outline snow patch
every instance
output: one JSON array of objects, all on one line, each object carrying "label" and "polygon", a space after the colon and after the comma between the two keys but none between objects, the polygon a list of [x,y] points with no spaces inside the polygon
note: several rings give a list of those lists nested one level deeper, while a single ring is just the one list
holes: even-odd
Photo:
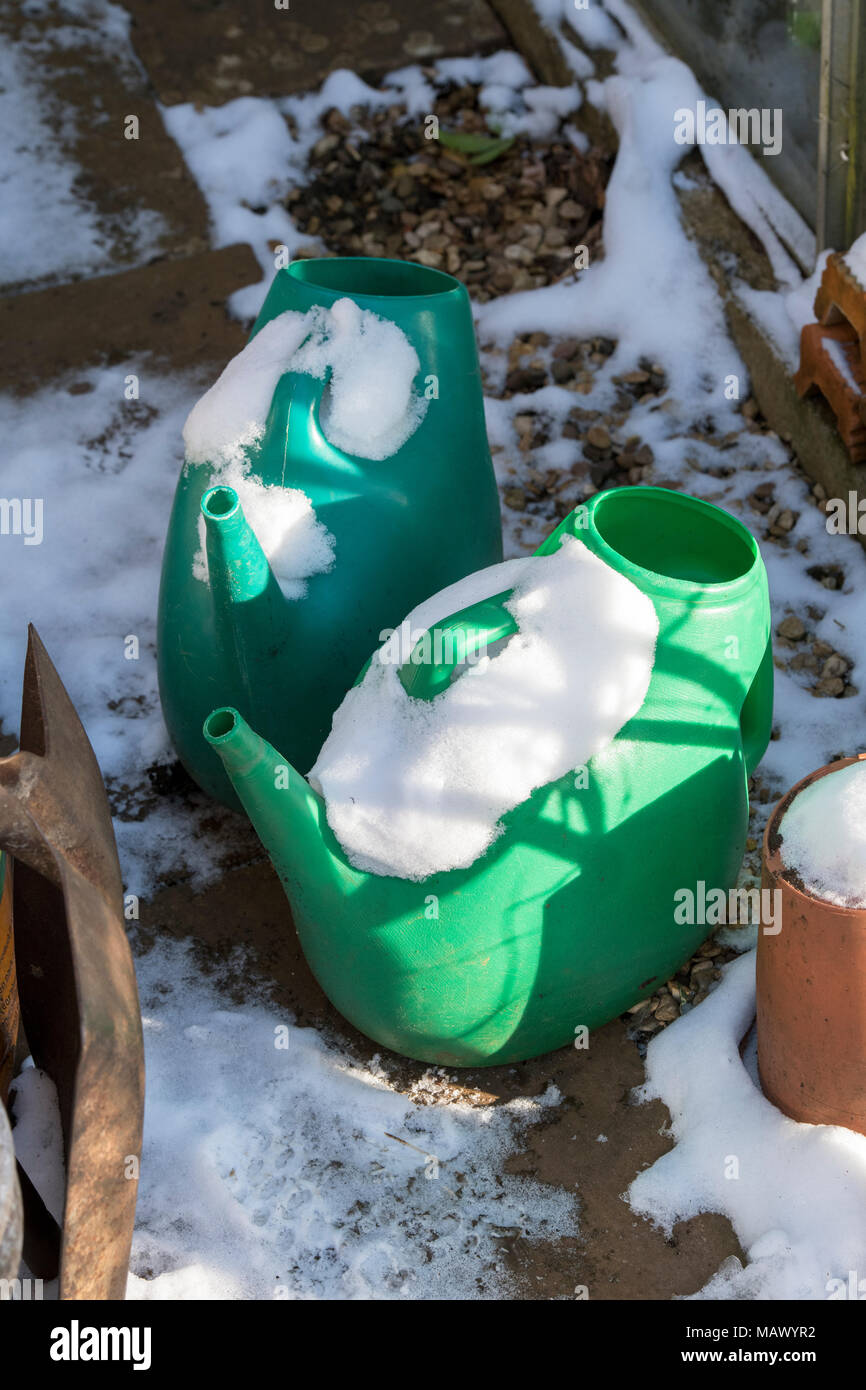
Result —
[{"label": "snow patch", "polygon": [[866,232],[854,241],[852,245],[844,254],[843,258],[862,286],[866,288]]},{"label": "snow patch", "polygon": [[[127,36],[128,22],[119,7],[93,0],[88,5],[59,4],[53,17],[53,28],[41,31],[26,20],[39,18],[45,7],[28,4],[20,37],[15,41],[0,35],[0,128],[6,133],[0,144],[0,284],[17,287],[61,282],[113,268],[116,238],[80,191],[81,169],[68,151],[75,146],[75,112],[58,98],[46,76],[51,60],[71,46],[104,49],[118,65],[130,65],[133,59]],[[127,208],[118,220],[124,241],[135,247],[134,264],[143,264],[155,252],[166,229],[163,217],[153,209]],[[81,18],[88,27],[69,22]]]},{"label": "snow patch", "polygon": [[215,247],[248,241],[262,267],[262,281],[234,293],[228,302],[233,313],[242,318],[252,318],[260,309],[276,268],[274,246],[285,247],[291,257],[303,246],[322,248],[321,239],[299,232],[283,204],[289,189],[304,183],[310,150],[322,134],[321,118],[334,107],[349,118],[354,106],[374,110],[403,101],[410,119],[430,110],[435,97],[421,67],[414,64],[388,74],[380,89],[373,88],[348,69],[337,69],[328,76],[318,91],[278,99],[242,97],[218,107],[197,108],[193,103],[159,108],[166,128],[178,144],[208,204]]},{"label": "snow patch", "polygon": [[581,106],[583,98],[581,90],[576,84],[568,87],[535,86],[518,89],[500,85],[484,85],[479,94],[479,105],[492,115],[491,125],[504,136],[523,134],[534,140],[548,139],[557,131],[562,117],[572,114]]},{"label": "snow patch", "polygon": [[225,369],[219,378],[192,410],[183,431],[188,461],[219,466],[242,463],[262,438],[275,389],[283,374],[293,371],[328,380],[319,417],[323,431],[333,446],[358,457],[379,461],[396,453],[419,426],[429,402],[414,393],[413,381],[421,366],[415,349],[397,325],[343,297],[330,308],[317,306],[305,313],[286,311],[265,325]]},{"label": "snow patch", "polygon": [[485,88],[488,110],[505,133],[526,133],[536,138],[552,133],[560,113],[577,110],[583,96],[577,86],[554,88],[538,87],[522,57],[512,51],[505,50],[483,57],[438,60],[426,71],[416,64],[390,72],[375,89],[349,70],[337,69],[328,76],[318,91],[276,99],[243,97],[217,107],[197,108],[191,103],[160,109],[166,128],[178,144],[209,206],[214,246],[221,247],[243,240],[251,245],[262,268],[263,280],[234,293],[229,302],[233,313],[242,318],[253,318],[260,308],[276,268],[273,246],[285,247],[292,257],[301,247],[323,249],[322,239],[299,232],[283,204],[288,190],[305,182],[309,153],[322,134],[321,118],[334,107],[351,120],[354,107],[371,111],[402,102],[408,120],[433,111],[437,87],[447,82],[479,84]]},{"label": "snow patch", "polygon": [[576,280],[510,295],[482,305],[477,312],[480,337],[504,346],[516,335],[538,330],[570,337],[578,326],[582,337],[599,335],[617,339],[617,348],[608,365],[612,373],[630,368],[642,357],[662,363],[668,373],[674,397],[681,401],[703,396],[709,409],[726,410],[721,384],[727,375],[745,376],[745,369],[729,339],[718,292],[695,245],[685,237],[671,177],[683,153],[673,140],[673,110],[687,104],[696,87],[691,72],[676,59],[662,59],[642,79],[615,77],[603,84],[604,99],[621,141],[606,195],[604,222],[605,259],[591,264]]},{"label": "snow patch", "polygon": [[[811,231],[743,145],[715,146],[699,146],[704,163],[735,211],[763,243],[779,283],[791,289],[800,283],[800,267],[814,264],[815,240]],[[532,0],[541,18],[557,35],[563,52],[578,77],[585,78],[585,55],[571,44],[561,27],[565,20],[589,48],[607,48],[615,54],[616,76],[602,83],[593,82],[588,92],[593,101],[604,106],[611,83],[623,78],[635,85],[657,78],[672,61],[626,0],[596,0],[586,9],[575,9],[569,0]],[[680,107],[693,109],[705,95],[689,69],[679,64],[688,75],[688,91],[683,73],[671,82],[671,104],[667,113],[670,124],[664,133],[665,143],[672,143],[673,113]]]},{"label": "snow patch", "polygon": [[65,1167],[61,1137],[62,1133],[60,1111],[56,1088],[48,1075],[35,1067],[32,1057],[26,1057],[10,1091],[16,1154],[21,1161],[26,1154],[25,1169],[41,1196],[49,1212],[58,1223],[62,1223],[65,1197]]},{"label": "snow patch", "polygon": [[[651,678],[658,621],[651,599],[571,536],[554,555],[507,561],[454,584],[415,610],[374,657],[361,684],[350,691],[335,714],[331,732],[309,777],[326,798],[328,821],[356,868],[418,881],[434,873],[471,865],[501,833],[500,818],[527,799],[534,789],[549,784],[597,754],[641,707]],[[408,696],[398,676],[406,628],[418,636],[441,618],[507,589],[514,589],[506,605],[521,628],[495,656],[483,655],[430,702]]]},{"label": "snow patch", "polygon": [[266,324],[227,365],[217,380],[193,407],[183,427],[183,436],[187,460],[194,464],[211,464],[217,467],[246,463],[248,451],[261,441],[276,386],[310,329],[310,320],[307,314],[287,311]]},{"label": "snow patch", "polygon": [[808,892],[837,905],[854,908],[866,908],[866,762],[858,762],[820,778],[799,792],[787,810],[779,828],[782,839],[780,854],[785,867],[796,872]]},{"label": "snow patch", "polygon": [[841,342],[830,337],[824,337],[823,341],[824,347],[849,390],[859,397],[861,393],[860,387],[850,365],[848,357]]},{"label": "snow patch", "polygon": [[699,1006],[677,1020],[648,1045],[646,1084],[636,1093],[641,1100],[661,1099],[669,1108],[675,1147],[638,1175],[626,1194],[634,1210],[653,1219],[669,1234],[676,1223],[708,1210],[727,1215],[748,1258],[745,1266],[733,1256],[696,1297],[744,1299],[826,1299],[848,1284],[849,1270],[866,1270],[866,1137],[840,1127],[804,1125],[786,1117],[763,1096],[755,1080],[754,1060],[741,1058],[739,1048],[753,1020],[755,1005],[755,955],[752,951],[726,966],[721,984]]},{"label": "snow patch", "polygon": [[737,286],[735,295],[771,340],[793,374],[799,366],[801,333],[804,326],[815,322],[814,302],[831,251],[826,248],[818,257],[814,271],[793,288],[776,291],[760,291],[743,284]]},{"label": "snow patch", "polygon": [[[161,715],[155,658],[157,601],[162,548],[182,459],[181,427],[200,386],[193,377],[159,375],[145,362],[130,360],[115,368],[83,370],[24,399],[0,395],[0,431],[5,442],[0,472],[0,495],[43,500],[42,544],[27,545],[23,536],[8,533],[0,541],[0,581],[5,597],[0,616],[0,720],[4,734],[15,734],[19,726],[21,687],[28,621],[34,623],[82,719],[118,813],[115,827],[127,891],[145,895],[162,875],[177,875],[201,884],[212,874],[221,852],[218,832],[201,833],[202,818],[231,821],[233,836],[246,833],[240,821],[202,797],[200,806],[155,795],[147,769],[175,759]],[[128,376],[137,376],[142,394],[138,402],[124,397]],[[128,636],[138,639],[138,659],[127,659]]]},{"label": "snow patch", "polygon": [[[204,978],[188,944],[163,940],[135,960],[144,1026],[147,1090],[140,1181],[127,1298],[131,1300],[224,1299],[476,1299],[508,1296],[512,1281],[500,1251],[502,1229],[518,1228],[526,1239],[541,1241],[578,1233],[575,1195],[504,1171],[504,1163],[528,1129],[563,1099],[553,1082],[541,1094],[490,1107],[436,1099],[438,1072],[422,1074],[407,1094],[395,1089],[377,1055],[367,1063],[347,1057],[345,1044],[308,1027],[298,1028],[251,982],[247,959],[240,953],[216,976]],[[64,1166],[56,1091],[48,1076],[27,1064],[15,1081],[16,1151],[54,1215],[62,1216]],[[245,979],[245,1004],[237,1006],[221,991],[234,977]]]},{"label": "snow patch", "polygon": [[[408,440],[423,419],[428,402],[414,392],[413,381],[421,366],[416,351],[396,324],[359,307],[351,298],[342,298],[330,308],[316,306],[306,313],[286,311],[264,326],[226,368],[189,414],[183,432],[188,463],[213,465],[208,486],[229,485],[237,491],[241,506],[287,599],[303,598],[308,577],[331,569],[334,561],[334,538],[316,516],[309,498],[301,490],[265,484],[253,471],[251,455],[261,443],[276,386],[285,372],[299,372],[327,382],[319,413],[319,423],[329,443],[351,455],[376,461],[392,456]],[[199,547],[193,558],[193,576],[200,581],[208,582],[205,520],[198,517]]]},{"label": "snow patch", "polygon": [[[250,987],[240,1008],[221,994],[219,981],[203,979],[188,946],[164,941],[136,962],[144,1023],[148,1086],[140,1186],[128,1298],[436,1299],[501,1297],[509,1282],[496,1233],[513,1224],[529,1239],[551,1239],[576,1231],[575,1199],[547,1185],[507,1175],[502,1164],[526,1128],[543,1117],[559,1093],[494,1107],[473,1107],[466,1103],[426,1104],[394,1089],[377,1058],[368,1065],[347,1056],[345,1045],[294,1023]],[[225,970],[248,979],[240,958]]]}]

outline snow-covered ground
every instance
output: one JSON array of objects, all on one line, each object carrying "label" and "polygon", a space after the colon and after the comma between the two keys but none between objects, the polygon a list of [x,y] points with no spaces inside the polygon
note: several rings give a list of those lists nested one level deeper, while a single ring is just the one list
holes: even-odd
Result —
[{"label": "snow-covered ground", "polygon": [[[0,125],[5,133],[0,145],[0,284],[19,288],[108,272],[113,266],[113,250],[120,240],[128,250],[123,257],[124,264],[144,264],[156,252],[166,224],[160,214],[149,208],[128,208],[114,215],[112,228],[107,228],[81,191],[81,171],[69,155],[80,132],[77,111],[57,95],[51,82],[52,62],[77,49],[105,54],[120,71],[136,71],[137,63],[129,43],[130,19],[122,7],[100,0],[25,0],[17,7],[20,37],[16,45],[0,38]],[[52,17],[49,28],[40,22],[47,13]],[[107,120],[104,111],[96,119]]]},{"label": "snow-covered ground", "polygon": [[[571,1193],[503,1172],[503,1162],[526,1130],[562,1098],[553,1086],[536,1098],[493,1107],[431,1100],[436,1088],[423,1080],[408,1094],[395,1090],[375,1056],[367,1066],[350,1061],[336,1039],[294,1025],[252,987],[242,1009],[227,1003],[223,988],[244,960],[226,961],[224,979],[203,977],[185,945],[168,941],[136,960],[145,1029],[147,1092],[142,1170],[128,1297],[139,1299],[414,1299],[497,1298],[509,1285],[501,1248],[503,1231],[518,1229],[530,1240],[555,1239],[576,1229],[576,1200]],[[56,1103],[48,1080],[30,1067],[17,1079],[16,1140],[52,1210],[60,1216]]]},{"label": "snow-covered ground", "polygon": [[[632,1207],[670,1231],[674,1223],[702,1211],[722,1212],[730,1218],[747,1259],[728,1258],[696,1298],[842,1299],[864,1296],[866,1137],[841,1127],[801,1124],[787,1118],[764,1098],[759,1087],[753,1023],[755,1010],[754,952],[749,952],[726,967],[720,985],[700,1006],[679,1020],[649,1045],[646,1083],[638,1094],[644,1100],[659,1098],[669,1107],[675,1147],[636,1177],[627,1194]],[[742,1057],[739,1049],[744,1038],[748,1041]]]},{"label": "snow-covered ground", "polygon": [[[508,1297],[509,1285],[496,1253],[495,1228],[512,1223],[537,1240],[576,1230],[573,1200],[552,1188],[501,1177],[503,1156],[559,1096],[489,1109],[398,1093],[377,1066],[350,1062],[332,1038],[296,1028],[261,994],[238,1009],[181,947],[166,942],[137,959],[149,1068],[146,1134],[130,1295],[138,1297]],[[775,737],[758,775],[772,798],[824,760],[862,748],[863,698],[815,698],[810,667],[790,663],[810,643],[824,644],[856,670],[865,631],[866,557],[855,541],[832,534],[782,440],[750,427],[740,408],[748,393],[747,372],[728,336],[714,282],[681,226],[673,184],[681,151],[671,140],[672,112],[700,95],[689,70],[661,54],[619,0],[577,11],[562,0],[538,0],[552,27],[565,15],[588,43],[616,49],[616,73],[596,82],[591,58],[564,41],[576,77],[569,112],[587,98],[609,111],[621,139],[604,217],[605,258],[568,283],[489,302],[477,315],[490,381],[501,371],[497,352],[518,332],[610,337],[618,344],[579,403],[604,412],[616,396],[614,377],[646,355],[668,375],[666,397],[636,403],[628,426],[653,448],[654,476],[728,508],[758,535],[769,573],[775,623],[795,615],[805,631],[778,648]],[[126,363],[51,384],[26,400],[0,399],[2,493],[43,501],[42,544],[4,535],[0,553],[0,714],[5,732],[16,729],[26,620],[34,620],[77,705],[123,815],[116,824],[127,890],[146,898],[168,874],[206,882],[220,866],[219,831],[203,827],[204,814],[152,795],[147,768],[172,760],[155,690],[154,621],[161,545],[182,453],[181,428],[203,382],[153,375],[145,363]],[[746,949],[710,997],[649,1045],[646,1093],[670,1107],[675,1148],[636,1179],[627,1196],[635,1209],[663,1225],[704,1210],[726,1212],[748,1256],[747,1267],[725,1265],[703,1292],[708,1297],[828,1297],[828,1281],[866,1270],[866,1140],[844,1131],[796,1125],[769,1106],[737,1048],[754,1015],[754,955]],[[410,67],[374,91],[350,73],[333,74],[319,92],[278,102],[250,97],[211,111],[179,106],[163,113],[210,205],[215,245],[248,239],[259,255],[264,280],[235,296],[233,310],[248,316],[259,306],[273,265],[272,241],[296,250],[302,241],[280,199],[299,180],[327,108],[401,101],[416,120],[431,104],[426,76]],[[811,299],[786,246],[808,263],[809,237],[743,149],[703,150],[711,172],[765,244],[783,292],[760,298],[764,319],[793,341]],[[519,122],[554,108],[515,55],[496,55],[471,69],[490,92],[490,108]],[[516,419],[528,406],[563,420],[577,397],[559,385],[488,402],[488,424],[503,475],[515,450]],[[33,1155],[45,1149],[43,1087],[32,1072],[19,1085]],[[505,508],[510,555],[526,553],[542,537]],[[97,237],[83,204],[76,213],[83,268]],[[843,585],[831,590],[807,572],[813,567],[842,567]],[[749,503],[756,487],[772,485],[774,507],[767,517]],[[40,207],[17,204],[19,245]],[[140,377],[138,402],[123,394],[128,374]],[[744,885],[753,882],[758,860],[753,850],[744,865]],[[139,659],[124,658],[127,635],[139,636]],[[17,151],[19,181],[37,156]],[[57,188],[71,189],[74,170],[57,171]],[[463,1174],[459,1203],[448,1175]]]}]

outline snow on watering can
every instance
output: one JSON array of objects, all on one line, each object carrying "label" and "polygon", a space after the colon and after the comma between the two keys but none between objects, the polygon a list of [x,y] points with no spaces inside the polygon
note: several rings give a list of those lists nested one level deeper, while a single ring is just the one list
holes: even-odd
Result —
[{"label": "snow on watering can", "polygon": [[186,427],[187,459],[177,488],[165,550],[159,605],[158,652],[160,692],[167,727],[184,766],[206,791],[231,805],[239,802],[219,759],[201,739],[202,721],[216,703],[229,702],[303,771],[310,767],[329,729],[331,717],[371,650],[412,605],[443,586],[502,558],[499,504],[485,431],[480,373],[468,294],[453,277],[421,265],[378,258],[337,258],[296,262],[277,274],[247,346],[191,414]]},{"label": "snow on watering can", "polygon": [[[451,587],[411,615],[422,635],[390,674],[384,658],[395,636],[376,653],[341,707],[308,783],[231,708],[216,709],[204,726],[283,881],[306,958],[328,997],[353,1024],[375,1041],[415,1059],[445,1065],[485,1065],[523,1060],[567,1044],[581,1027],[598,1027],[649,994],[690,956],[710,929],[677,910],[683,891],[702,882],[726,889],[736,883],[748,827],[748,778],[766,748],[771,726],[773,675],[767,578],[756,542],[738,520],[706,502],[668,490],[640,487],[603,492],[567,517],[533,557],[505,563]],[[417,735],[421,741],[401,777],[388,773],[388,737],[398,749]],[[382,719],[368,719],[382,691],[387,695]]]}]

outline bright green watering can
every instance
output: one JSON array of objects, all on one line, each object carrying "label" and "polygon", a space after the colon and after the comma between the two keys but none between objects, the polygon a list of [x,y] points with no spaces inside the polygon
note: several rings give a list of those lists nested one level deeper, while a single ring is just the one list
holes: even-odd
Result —
[{"label": "bright green watering can", "polygon": [[[605,491],[567,517],[538,552],[550,554],[571,534],[651,597],[660,623],[653,674],[643,707],[589,765],[587,778],[569,775],[539,790],[504,818],[504,832],[472,867],[434,875],[421,882],[366,874],[352,868],[327,824],[323,799],[229,707],[213,711],[204,726],[284,883],[306,958],[323,989],[348,1020],[379,1043],[421,1061],[449,1065],[486,1065],[523,1060],[567,1044],[580,1026],[598,1027],[649,994],[684,962],[710,932],[705,924],[681,925],[675,919],[675,892],[700,883],[727,889],[736,883],[748,828],[748,778],[766,749],[771,727],[773,678],[767,577],[755,540],[735,518],[708,503],[667,490],[641,487]],[[515,629],[514,620],[494,598],[438,626],[494,641]],[[403,682],[413,695],[430,698],[452,677],[448,667],[406,665]],[[440,650],[462,649],[454,640],[438,644]]]},{"label": "bright green watering can", "polygon": [[[264,483],[303,490],[336,544],[331,572],[311,576],[303,599],[286,599],[230,486],[211,489],[212,467],[186,464],[178,484],[166,542],[159,602],[158,653],[160,695],[167,727],[184,766],[208,793],[232,806],[240,804],[220,762],[201,738],[202,721],[215,704],[229,701],[303,771],[311,767],[330,727],[331,716],[385,629],[398,626],[407,610],[441,588],[503,558],[498,496],[486,437],[480,371],[469,300],[465,288],[451,276],[417,264],[374,258],[300,260],[277,274],[252,334],[284,311],[331,305],[343,296],[399,325],[421,360],[416,389],[435,376],[438,389],[417,429],[396,454],[378,462],[351,457],[329,444],[319,424],[319,408],[325,382],[297,372],[284,373],[275,392],[262,444],[252,455],[253,471]],[[205,519],[209,581],[193,576],[200,513]]]}]

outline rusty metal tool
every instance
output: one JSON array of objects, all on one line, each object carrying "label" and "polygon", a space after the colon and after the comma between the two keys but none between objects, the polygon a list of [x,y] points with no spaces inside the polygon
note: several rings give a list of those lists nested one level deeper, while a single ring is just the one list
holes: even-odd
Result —
[{"label": "rusty metal tool", "polygon": [[[11,928],[14,940],[21,1031],[35,1063],[49,1074],[57,1087],[66,1162],[66,1187],[59,1251],[59,1295],[62,1300],[124,1298],[137,1192],[144,1098],[143,1042],[137,988],[124,922],[121,878],[107,797],[96,758],[73,705],[34,627],[30,627],[23,688],[20,751],[0,761],[0,847],[13,859]],[[10,1043],[15,1007],[8,1002],[0,1021]],[[0,960],[3,956],[3,919],[0,913]],[[28,1249],[25,1199],[25,1259]]]}]

